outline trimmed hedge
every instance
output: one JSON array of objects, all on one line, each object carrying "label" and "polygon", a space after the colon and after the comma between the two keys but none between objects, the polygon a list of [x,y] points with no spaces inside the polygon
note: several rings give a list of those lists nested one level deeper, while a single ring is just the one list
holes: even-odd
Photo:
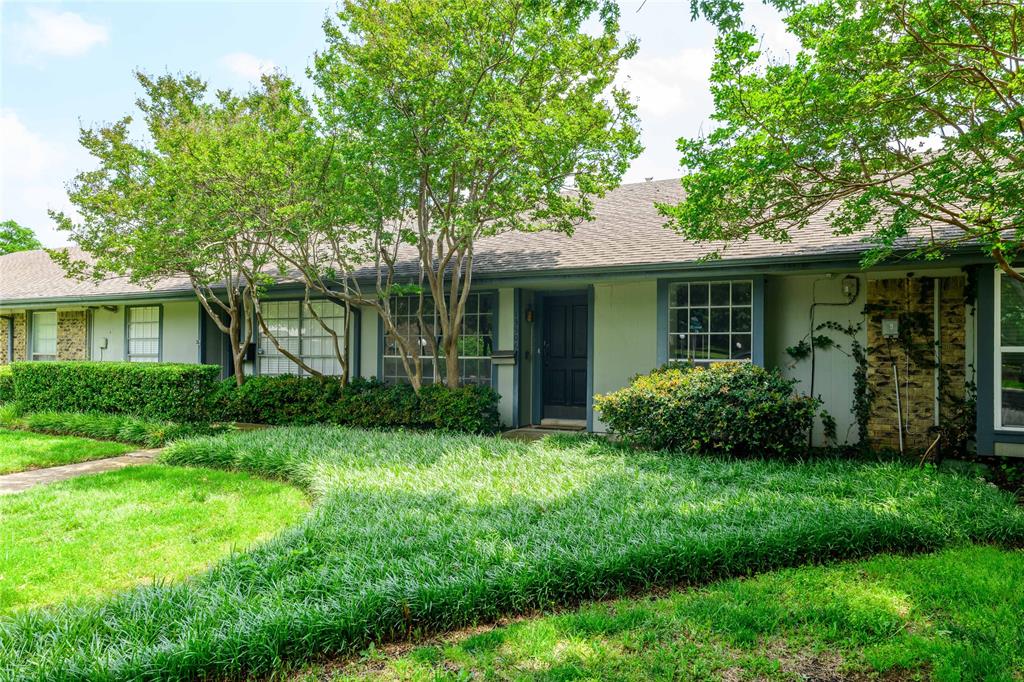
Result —
[{"label": "trimmed hedge", "polygon": [[0,366],[0,404],[14,401],[15,399],[13,374],[9,365]]},{"label": "trimmed hedge", "polygon": [[218,366],[197,364],[56,361],[52,362],[17,362],[12,365],[15,398],[27,412],[53,411],[62,412],[101,412],[107,414],[128,414],[178,422],[204,421],[208,419],[208,399],[215,389],[221,371]]},{"label": "trimmed hedge", "polygon": [[398,428],[429,429],[475,433],[492,433],[499,430],[498,395],[490,387],[468,386],[451,389],[444,386],[424,386],[418,396],[409,385],[387,385],[377,380],[354,379],[345,387],[335,380],[310,377],[278,376],[251,378],[238,388],[232,379],[221,382],[212,400],[213,417],[218,420],[283,425],[333,424],[376,429]]},{"label": "trimmed hedge", "polygon": [[609,394],[595,397],[595,406],[611,429],[630,443],[646,448],[742,456],[790,456],[806,451],[806,436],[818,407],[818,401],[806,396],[794,395],[792,381],[784,379],[778,370],[770,370],[748,363],[721,363],[707,367],[667,366],[649,374],[635,377],[630,386]]}]

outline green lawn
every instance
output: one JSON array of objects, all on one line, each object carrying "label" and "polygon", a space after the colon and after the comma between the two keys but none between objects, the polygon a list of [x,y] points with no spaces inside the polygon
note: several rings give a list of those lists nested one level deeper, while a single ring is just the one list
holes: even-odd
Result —
[{"label": "green lawn", "polygon": [[36,487],[21,493],[0,497],[0,613],[46,604],[104,596],[135,585],[181,579],[228,555],[235,548],[242,549],[295,523],[309,507],[302,492],[291,486],[231,472],[146,465]]},{"label": "green lawn", "polygon": [[929,551],[976,541],[1024,546],[1024,512],[1010,496],[978,480],[897,463],[738,461],[638,452],[593,438],[552,438],[531,444],[455,435],[366,432],[324,426],[245,432],[172,444],[165,452],[166,462],[237,469],[293,481],[312,493],[317,505],[299,524],[268,543],[217,564],[211,571],[180,583],[120,594],[100,605],[18,613],[0,621],[0,660],[13,661],[13,677],[178,680],[205,677],[259,677],[320,657],[357,652],[372,642],[396,641],[431,632],[443,632],[508,615],[680,584],[705,584],[720,578],[885,552]]},{"label": "green lawn", "polygon": [[137,448],[122,444],[75,437],[47,435],[29,432],[0,429],[0,475],[14,472],[55,466],[120,455]]},{"label": "green lawn", "polygon": [[393,657],[373,648],[359,659],[341,667],[319,666],[294,682],[336,682],[369,678],[388,680],[589,680],[866,679],[1001,680],[1019,680],[1024,667],[1024,580],[1024,552],[970,546],[912,558],[888,555],[862,562],[781,570],[746,580],[729,580],[701,589],[677,592],[658,599],[639,598],[591,605],[577,611],[531,619],[477,633],[458,634]]}]

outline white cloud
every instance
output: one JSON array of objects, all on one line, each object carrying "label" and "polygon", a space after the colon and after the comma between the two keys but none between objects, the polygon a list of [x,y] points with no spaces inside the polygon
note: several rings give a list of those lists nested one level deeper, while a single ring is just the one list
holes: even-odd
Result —
[{"label": "white cloud", "polygon": [[109,32],[107,27],[87,20],[80,15],[69,11],[57,11],[49,8],[29,7],[26,11],[28,21],[12,24],[11,31],[14,43],[21,56],[29,59],[40,56],[74,57],[83,55],[94,47],[109,42]]},{"label": "white cloud", "polygon": [[0,170],[4,179],[27,178],[37,178],[43,174],[45,170],[59,159],[59,150],[40,136],[28,129],[12,109],[1,109],[0,114],[0,159],[4,160]]},{"label": "white cloud", "polygon": [[249,80],[257,80],[263,75],[276,69],[276,64],[270,60],[262,59],[247,52],[237,52],[228,54],[221,58],[221,63],[234,74]]},{"label": "white cloud", "polygon": [[687,112],[708,110],[711,103],[711,96],[708,85],[713,58],[713,51],[703,48],[684,48],[672,55],[644,57],[640,55],[625,63],[617,83],[626,88],[637,102],[641,115],[661,118]]},{"label": "white cloud", "polygon": [[70,154],[64,145],[48,140],[30,129],[12,109],[0,109],[0,220],[14,219],[21,224],[33,229],[45,245],[59,245],[67,242],[66,235],[56,231],[47,213],[48,209],[63,211],[74,218],[79,217],[67,197],[64,185],[75,173],[75,167],[84,161],[80,154]]}]

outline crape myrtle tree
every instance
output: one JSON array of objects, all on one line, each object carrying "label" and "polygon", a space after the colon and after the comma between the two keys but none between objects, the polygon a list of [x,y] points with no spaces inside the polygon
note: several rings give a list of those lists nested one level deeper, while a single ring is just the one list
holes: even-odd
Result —
[{"label": "crape myrtle tree", "polygon": [[[315,57],[312,75],[319,88],[320,115],[331,134],[342,141],[349,217],[345,236],[332,242],[348,249],[352,243],[370,244],[376,283],[372,294],[387,332],[396,340],[405,370],[417,391],[421,382],[421,347],[395,324],[390,299],[396,293],[418,292],[421,329],[446,366],[441,376],[436,362],[434,379],[459,385],[459,338],[472,281],[475,247],[481,238],[523,230],[554,230],[566,233],[591,216],[592,200],[618,184],[629,163],[640,151],[635,109],[626,92],[612,85],[621,62],[636,53],[636,41],[619,37],[618,8],[609,0],[348,0],[326,25],[327,47]],[[313,278],[346,259],[334,258],[328,266],[302,268]],[[410,257],[416,264],[412,274],[399,268]]]},{"label": "crape myrtle tree", "polygon": [[0,255],[30,250],[41,249],[42,245],[30,228],[21,225],[13,220],[0,221]]},{"label": "crape myrtle tree", "polygon": [[244,383],[244,359],[257,322],[260,291],[267,286],[275,261],[264,235],[281,221],[302,220],[322,209],[307,202],[312,190],[310,165],[318,159],[309,129],[307,106],[287,79],[275,76],[264,78],[261,86],[242,98],[221,90],[210,99],[205,83],[193,76],[152,78],[141,73],[136,75],[145,95],[136,102],[143,115],[148,139],[137,143],[130,138],[131,117],[80,134],[81,143],[99,161],[98,168],[79,174],[69,185],[69,196],[82,218],[77,222],[62,214],[53,214],[59,225],[91,257],[88,261],[71,259],[66,252],[55,256],[72,275],[95,277],[124,276],[145,285],[167,277],[187,278],[207,314],[229,339],[237,384]]},{"label": "crape myrtle tree", "polygon": [[1015,264],[1024,245],[1024,6],[1019,2],[975,0],[771,0],[802,47],[786,61],[762,54],[755,31],[743,24],[738,0],[693,0],[693,13],[715,23],[719,32],[711,78],[718,127],[704,137],[680,140],[686,197],[679,205],[661,207],[679,231],[690,239],[731,242],[755,236],[784,242],[821,211],[837,234],[862,233],[873,246],[864,259],[867,266],[905,248],[914,256],[938,258],[955,247],[982,248],[1012,278],[1024,280]]}]

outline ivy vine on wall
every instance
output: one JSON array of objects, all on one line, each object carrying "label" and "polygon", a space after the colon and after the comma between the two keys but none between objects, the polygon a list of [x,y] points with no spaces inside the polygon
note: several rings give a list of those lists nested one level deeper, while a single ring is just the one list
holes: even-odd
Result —
[{"label": "ivy vine on wall", "polygon": [[[796,344],[786,349],[787,354],[798,362],[807,358],[815,351],[836,350],[851,358],[856,365],[853,373],[854,385],[854,392],[851,410],[856,422],[860,447],[866,447],[868,440],[868,422],[870,417],[873,394],[868,384],[867,374],[868,366],[867,350],[857,337],[864,327],[862,322],[845,325],[832,321],[827,321],[815,326],[813,330]],[[835,418],[823,410],[821,416],[826,438],[831,442],[835,442],[837,438]],[[841,334],[849,338],[848,351],[830,335],[822,332],[827,331]]]}]

